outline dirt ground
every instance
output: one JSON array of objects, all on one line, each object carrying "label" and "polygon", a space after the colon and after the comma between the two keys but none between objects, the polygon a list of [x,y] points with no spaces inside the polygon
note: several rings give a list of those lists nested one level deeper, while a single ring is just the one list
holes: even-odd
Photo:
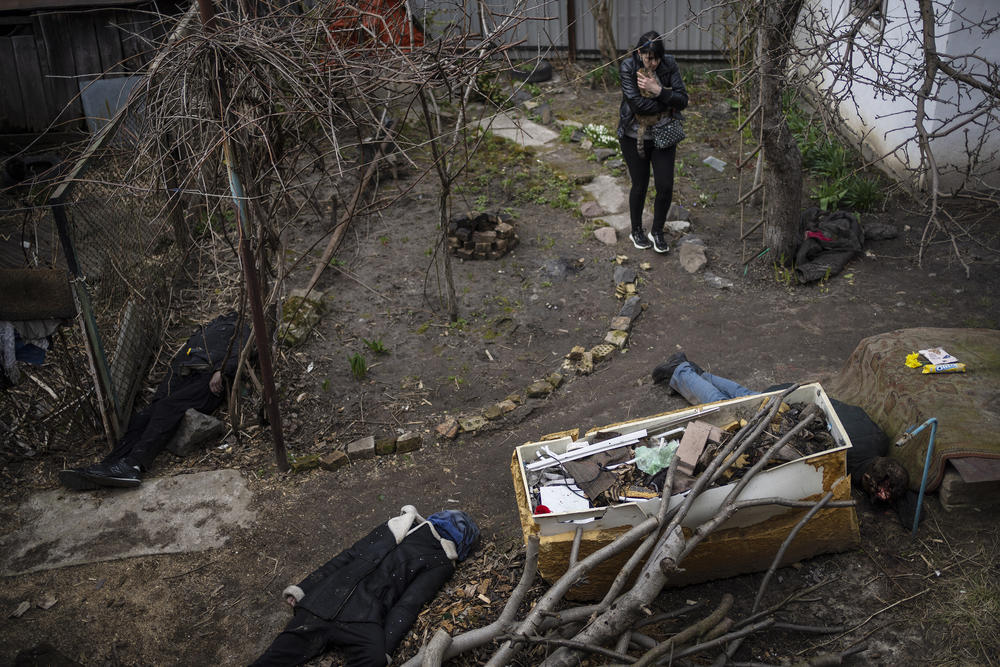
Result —
[{"label": "dirt ground", "polygon": [[[424,513],[459,507],[478,519],[485,542],[422,617],[397,656],[408,656],[440,622],[453,631],[493,620],[518,576],[523,553],[509,467],[512,448],[548,432],[595,426],[685,406],[681,398],[650,382],[650,370],[680,347],[704,367],[759,389],[776,382],[819,379],[838,371],[861,338],[911,326],[1000,327],[1000,262],[996,211],[979,222],[959,247],[972,268],[969,280],[946,242],[931,245],[921,268],[914,260],[924,221],[902,196],[861,219],[898,225],[898,239],[868,243],[867,253],[821,285],[797,286],[782,282],[769,262],[743,262],[761,249],[759,235],[742,245],[736,195],[734,113],[719,90],[697,82],[692,86],[688,139],[680,145],[675,199],[691,211],[692,231],[706,241],[710,271],[734,283],[722,291],[680,268],[676,255],[603,245],[577,211],[583,192],[574,187],[569,208],[544,203],[517,174],[538,174],[538,163],[511,147],[493,149],[520,163],[506,171],[509,181],[475,169],[454,208],[511,212],[521,244],[501,260],[454,262],[460,320],[451,324],[438,306],[437,277],[429,265],[437,233],[434,182],[415,183],[413,170],[382,185],[384,195],[400,194],[392,208],[354,224],[338,254],[337,266],[321,279],[330,309],[308,340],[279,359],[282,407],[289,449],[296,457],[339,449],[360,436],[419,432],[424,446],[414,453],[376,458],[335,472],[278,473],[266,439],[259,436],[182,462],[164,454],[153,475],[239,466],[254,492],[259,521],[250,531],[233,532],[228,547],[203,553],[141,558],[74,567],[6,579],[0,591],[0,662],[10,664],[18,652],[46,641],[81,664],[246,664],[265,648],[289,617],[278,593],[410,502]],[[860,504],[861,548],[780,569],[766,601],[773,603],[804,587],[826,583],[786,613],[796,623],[847,626],[843,633],[819,636],[773,631],[745,643],[738,659],[773,664],[866,641],[869,650],[851,664],[995,664],[1000,654],[1000,540],[993,512],[944,512],[932,495],[926,503],[927,518],[914,540],[896,518]],[[612,277],[616,253],[641,274],[638,291],[646,308],[633,327],[629,346],[587,376],[571,377],[547,399],[530,401],[479,432],[447,440],[433,430],[449,416],[472,415],[558,370],[571,347],[599,344],[620,307]],[[566,72],[539,88],[557,118],[615,125],[619,93],[573,84]],[[666,592],[657,605],[670,610],[693,600],[713,608],[726,591],[737,596],[736,617],[748,610],[760,581],[759,573]],[[56,470],[78,462],[55,457],[18,462],[6,473],[21,482],[4,494],[4,533],[18,525],[15,497],[54,483]],[[612,171],[571,142],[543,150],[553,188]],[[292,252],[303,253],[326,229],[318,220],[305,220],[289,234]],[[365,355],[369,371],[360,382],[351,373],[348,357]],[[701,163],[712,154],[730,164],[722,174]],[[307,261],[291,282],[304,285],[313,266]],[[9,616],[23,600],[33,604],[19,619]],[[564,273],[551,270],[553,259],[577,267]],[[364,342],[380,341],[388,352],[377,356]],[[79,451],[79,463],[98,453],[94,446]],[[341,664],[333,652],[314,664]],[[50,594],[57,602],[45,610],[37,605]]]}]

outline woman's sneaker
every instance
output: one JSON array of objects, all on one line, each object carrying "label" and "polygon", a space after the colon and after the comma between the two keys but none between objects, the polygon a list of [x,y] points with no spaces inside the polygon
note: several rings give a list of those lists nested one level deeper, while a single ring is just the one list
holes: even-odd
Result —
[{"label": "woman's sneaker", "polygon": [[[663,254],[669,252],[669,246],[662,232],[656,232],[650,231],[648,237],[655,252]],[[649,248],[649,245],[645,246]]]},{"label": "woman's sneaker", "polygon": [[648,249],[654,246],[648,240],[641,230],[633,230],[630,235],[633,245],[638,249]]}]

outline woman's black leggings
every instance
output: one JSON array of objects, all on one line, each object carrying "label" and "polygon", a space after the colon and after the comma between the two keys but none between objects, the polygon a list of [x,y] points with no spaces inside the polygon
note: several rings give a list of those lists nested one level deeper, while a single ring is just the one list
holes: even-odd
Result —
[{"label": "woman's black leggings", "polygon": [[640,157],[636,145],[636,139],[625,136],[620,142],[623,157],[628,169],[631,181],[631,187],[629,195],[629,207],[632,230],[642,229],[642,214],[649,184],[650,166],[652,165],[655,192],[652,231],[661,233],[671,204],[674,175],[674,165],[676,153],[676,146],[665,149],[656,149],[652,140],[645,141],[644,147],[645,157]]}]

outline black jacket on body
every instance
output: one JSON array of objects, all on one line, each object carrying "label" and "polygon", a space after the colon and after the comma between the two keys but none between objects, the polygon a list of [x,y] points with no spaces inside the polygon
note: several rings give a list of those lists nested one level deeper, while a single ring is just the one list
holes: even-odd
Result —
[{"label": "black jacket on body", "polygon": [[619,73],[622,91],[622,99],[617,134],[619,140],[625,136],[626,131],[636,132],[635,114],[652,115],[670,111],[673,115],[688,106],[688,95],[681,75],[675,60],[672,56],[665,54],[655,71],[662,88],[658,97],[648,98],[642,96],[637,83],[637,72],[642,67],[641,58],[636,50],[622,60]]},{"label": "black jacket on body", "polygon": [[402,507],[402,514],[379,526],[363,538],[316,570],[296,586],[287,587],[282,596],[292,595],[297,601],[296,605],[327,621],[376,623],[384,630],[385,653],[392,653],[415,621],[423,606],[433,598],[444,583],[452,576],[457,553],[455,544],[438,533],[433,524],[421,518],[412,505]]},{"label": "black jacket on body", "polygon": [[217,370],[231,380],[235,378],[241,351],[248,341],[251,331],[249,326],[244,323],[237,336],[239,316],[235,311],[217,317],[207,324],[200,326],[187,340],[183,347],[175,354],[170,364],[170,371],[158,387],[154,400],[170,395],[177,389],[187,384],[185,378],[204,374],[211,375]]}]

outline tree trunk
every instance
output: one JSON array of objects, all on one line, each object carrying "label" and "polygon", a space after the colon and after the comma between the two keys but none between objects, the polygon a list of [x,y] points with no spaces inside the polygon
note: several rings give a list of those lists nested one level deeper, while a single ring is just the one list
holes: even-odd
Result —
[{"label": "tree trunk", "polygon": [[802,195],[802,157],[785,119],[782,107],[786,63],[791,46],[792,35],[803,0],[779,0],[767,3],[763,9],[761,61],[759,67],[759,82],[761,93],[762,150],[765,162],[764,177],[765,206],[764,243],[771,251],[771,257],[783,264],[791,263],[796,246]]},{"label": "tree trunk", "polygon": [[609,63],[614,63],[617,58],[617,53],[612,18],[612,0],[590,0],[590,7],[596,23],[598,46],[603,59]]}]

